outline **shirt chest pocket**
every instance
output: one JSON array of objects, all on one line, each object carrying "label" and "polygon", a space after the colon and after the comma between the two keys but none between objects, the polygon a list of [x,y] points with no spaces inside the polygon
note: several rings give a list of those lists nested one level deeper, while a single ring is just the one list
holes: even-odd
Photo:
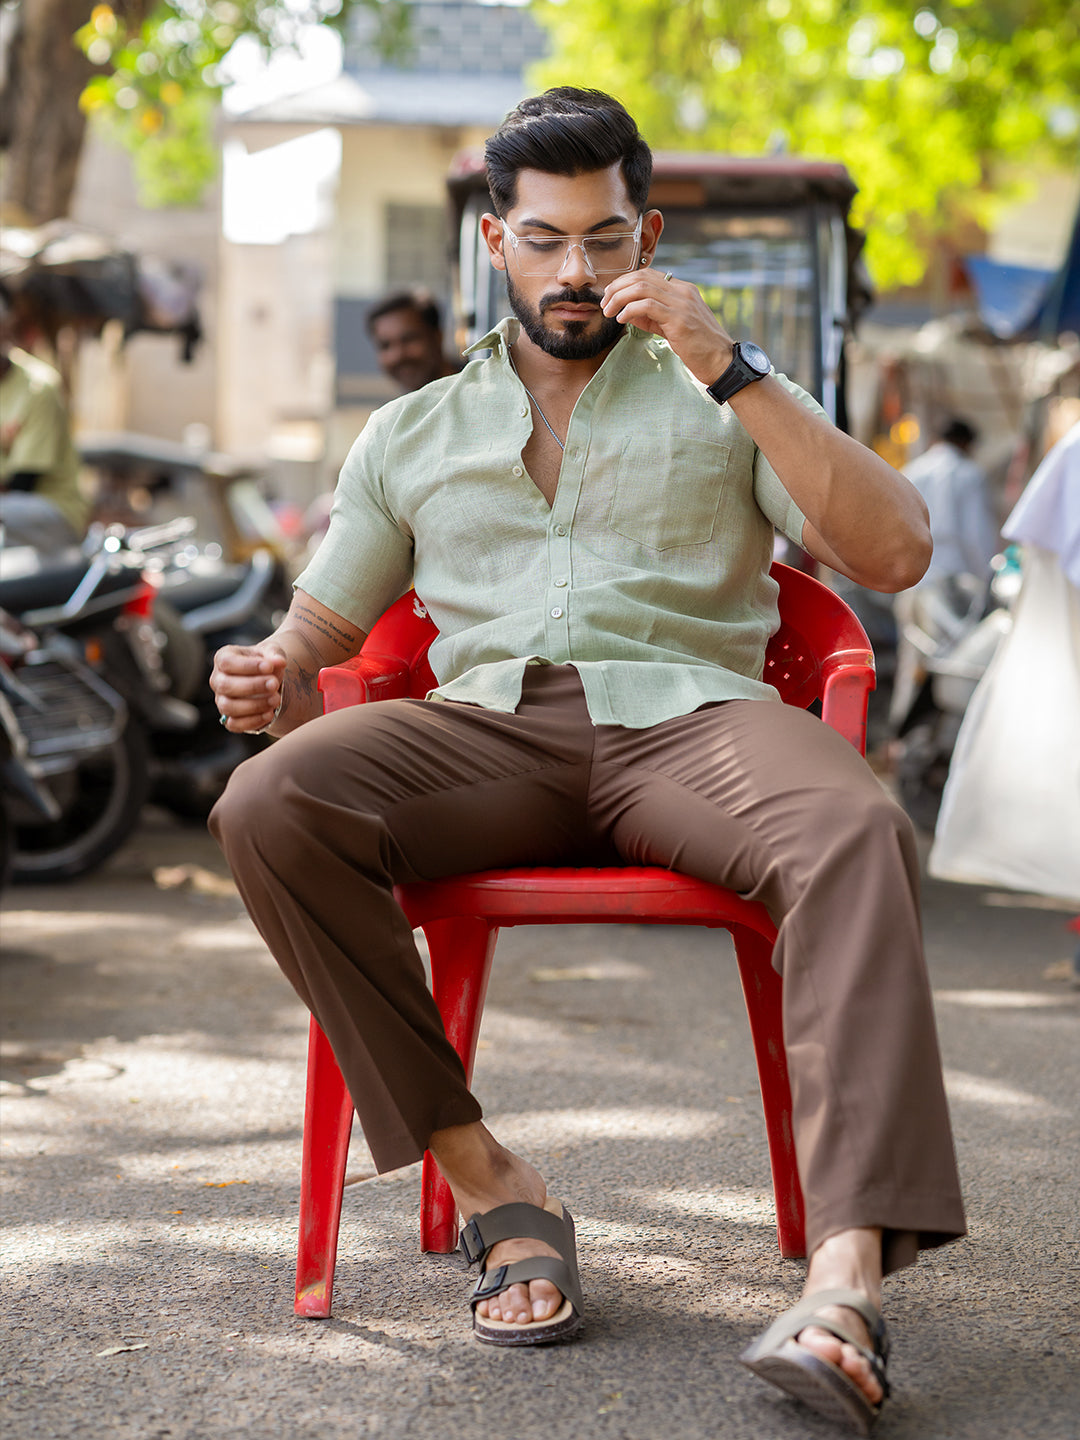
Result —
[{"label": "shirt chest pocket", "polygon": [[620,455],[608,518],[609,529],[633,542],[657,551],[708,543],[713,537],[721,498],[728,476],[733,451],[728,444],[677,431],[628,441]]}]

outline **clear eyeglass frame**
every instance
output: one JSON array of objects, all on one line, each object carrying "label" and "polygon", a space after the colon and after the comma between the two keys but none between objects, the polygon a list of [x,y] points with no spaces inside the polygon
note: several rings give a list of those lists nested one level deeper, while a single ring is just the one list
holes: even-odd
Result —
[{"label": "clear eyeglass frame", "polygon": [[634,269],[638,259],[644,214],[641,214],[633,232],[606,232],[574,236],[542,233],[538,235],[518,236],[505,221],[501,221],[504,238],[513,248],[518,270],[523,276],[550,277],[559,274],[568,263],[573,248],[579,249],[590,272],[595,275],[621,273]]}]

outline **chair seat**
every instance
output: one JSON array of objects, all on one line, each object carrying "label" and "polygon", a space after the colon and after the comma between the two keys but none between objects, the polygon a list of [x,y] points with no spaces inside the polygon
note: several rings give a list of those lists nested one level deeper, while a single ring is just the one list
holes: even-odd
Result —
[{"label": "chair seat", "polygon": [[505,928],[515,924],[636,921],[655,924],[746,925],[772,940],[776,931],[762,906],[722,887],[658,867],[629,867],[576,868],[537,867],[487,871],[428,882],[415,882],[397,887],[398,898],[415,927],[434,919],[471,916],[486,918]]}]

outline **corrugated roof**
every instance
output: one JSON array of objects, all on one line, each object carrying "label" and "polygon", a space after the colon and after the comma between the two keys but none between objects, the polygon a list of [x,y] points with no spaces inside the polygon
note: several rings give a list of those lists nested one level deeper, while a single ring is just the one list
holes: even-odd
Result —
[{"label": "corrugated roof", "polygon": [[472,125],[496,127],[527,91],[521,76],[413,74],[407,76],[386,72],[371,74],[347,74],[314,89],[271,101],[230,117],[243,122],[310,123],[323,125],[378,124],[457,126]]},{"label": "corrugated roof", "polygon": [[412,7],[412,51],[406,63],[391,63],[380,58],[374,43],[376,17],[364,7],[355,8],[346,45],[344,74],[326,84],[254,107],[233,118],[251,121],[286,123],[432,125],[451,127],[474,125],[496,127],[527,91],[524,70],[547,52],[547,39],[527,10],[516,4],[485,3],[481,0],[418,0]]},{"label": "corrugated roof", "polygon": [[482,3],[478,0],[416,0],[410,7],[412,53],[405,64],[396,65],[380,60],[374,43],[378,22],[374,12],[361,6],[353,9],[345,53],[345,69],[358,75],[388,71],[403,76],[441,74],[473,78],[478,75],[520,76],[525,67],[544,56],[548,49],[546,36],[525,7],[516,4]]}]

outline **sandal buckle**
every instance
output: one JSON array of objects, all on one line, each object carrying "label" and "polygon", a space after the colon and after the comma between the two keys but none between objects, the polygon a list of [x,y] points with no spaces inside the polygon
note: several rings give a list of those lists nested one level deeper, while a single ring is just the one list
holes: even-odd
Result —
[{"label": "sandal buckle", "polygon": [[474,1217],[461,1229],[459,1239],[459,1248],[465,1259],[468,1267],[482,1260],[487,1248],[484,1243],[480,1230]]},{"label": "sandal buckle", "polygon": [[491,1272],[485,1271],[481,1273],[474,1289],[472,1299],[479,1299],[499,1293],[504,1287],[505,1278],[508,1266],[504,1265]]}]

